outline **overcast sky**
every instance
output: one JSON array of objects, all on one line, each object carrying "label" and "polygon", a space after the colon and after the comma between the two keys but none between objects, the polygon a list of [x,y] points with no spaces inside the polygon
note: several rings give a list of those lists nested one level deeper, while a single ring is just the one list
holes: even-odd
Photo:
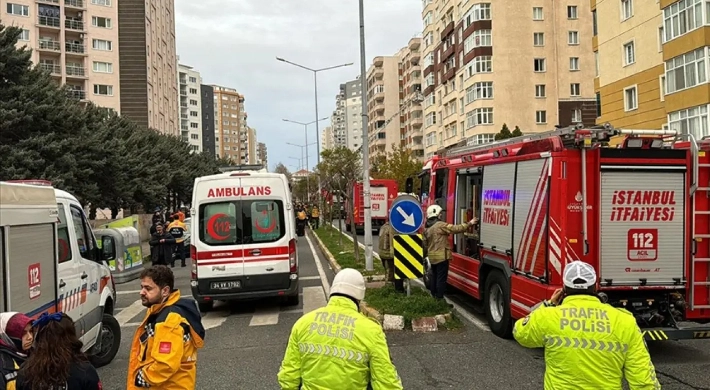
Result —
[{"label": "overcast sky", "polygon": [[[301,145],[306,144],[303,126],[281,121],[284,118],[306,123],[315,120],[313,73],[278,61],[277,56],[311,68],[321,68],[352,62],[354,66],[318,73],[319,117],[330,116],[335,107],[335,99],[340,83],[353,79],[360,74],[358,0],[202,0],[198,1],[176,0],[176,39],[180,63],[192,66],[201,73],[204,83],[232,87],[244,94],[249,126],[256,129],[259,141],[267,144],[269,165],[271,169],[281,161],[293,172],[300,161],[288,157],[301,157],[301,148],[290,146],[288,142]],[[373,57],[380,55],[393,55],[422,29],[421,0],[365,0],[366,60],[369,68]],[[310,125],[308,133],[309,144],[321,138],[315,131],[315,125]],[[316,145],[309,147],[309,167],[316,165]],[[321,130],[331,121],[320,122]]]}]

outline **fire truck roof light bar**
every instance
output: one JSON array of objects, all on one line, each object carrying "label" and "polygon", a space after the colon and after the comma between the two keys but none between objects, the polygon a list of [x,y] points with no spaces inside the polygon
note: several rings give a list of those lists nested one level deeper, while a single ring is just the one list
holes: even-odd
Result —
[{"label": "fire truck roof light bar", "polygon": [[670,136],[674,136],[678,135],[677,131],[673,130],[660,130],[638,129],[617,129],[621,134],[632,135],[649,135]]}]

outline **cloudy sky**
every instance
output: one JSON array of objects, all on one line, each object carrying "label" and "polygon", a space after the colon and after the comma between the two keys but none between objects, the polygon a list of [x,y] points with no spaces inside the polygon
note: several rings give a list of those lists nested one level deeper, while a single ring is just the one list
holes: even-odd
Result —
[{"label": "cloudy sky", "polygon": [[[330,116],[335,107],[335,98],[340,83],[353,79],[360,74],[358,0],[203,0],[197,1],[175,0],[177,48],[181,63],[195,67],[201,73],[204,84],[216,84],[235,88],[246,97],[249,126],[256,128],[259,141],[267,144],[270,169],[281,161],[294,171],[300,162],[289,157],[301,158],[301,149],[286,143],[303,145],[306,141],[303,126],[281,121],[284,118],[304,123],[315,120],[313,73],[278,61],[277,56],[311,68],[322,68],[352,62],[354,66],[318,73],[319,117]],[[380,55],[392,55],[408,43],[411,37],[421,32],[421,0],[365,0],[366,59],[368,68],[373,57]],[[316,166],[316,144],[309,148],[309,167]],[[321,138],[315,131],[315,125],[311,125],[308,132],[309,144]],[[329,124],[328,120],[320,123],[321,129]]]}]

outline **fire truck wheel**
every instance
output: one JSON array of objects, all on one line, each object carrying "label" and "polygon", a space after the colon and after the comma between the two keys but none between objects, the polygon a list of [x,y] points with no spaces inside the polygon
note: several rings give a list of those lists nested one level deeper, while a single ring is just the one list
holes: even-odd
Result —
[{"label": "fire truck wheel", "polygon": [[510,292],[509,283],[501,272],[497,271],[492,271],[486,279],[485,288],[485,305],[487,321],[492,332],[498,336],[504,338],[512,338],[512,325],[510,309]]},{"label": "fire truck wheel", "polygon": [[121,327],[117,320],[111,314],[104,313],[102,320],[102,331],[99,337],[102,337],[100,350],[90,356],[90,361],[93,366],[97,368],[105,366],[112,362],[119,349],[121,341]]}]

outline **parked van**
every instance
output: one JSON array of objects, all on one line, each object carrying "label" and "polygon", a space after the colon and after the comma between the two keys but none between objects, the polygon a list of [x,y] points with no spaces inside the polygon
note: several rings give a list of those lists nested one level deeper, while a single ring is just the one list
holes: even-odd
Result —
[{"label": "parked van", "polygon": [[34,319],[43,313],[64,312],[74,320],[77,332],[93,364],[98,367],[110,364],[118,351],[121,339],[121,329],[113,314],[116,298],[115,285],[109,269],[105,261],[115,257],[115,253],[103,253],[98,247],[88,221],[78,200],[69,193],[51,187],[51,183],[34,181],[37,185],[32,185],[0,181],[0,282],[0,312],[13,311],[23,312]]},{"label": "parked van", "polygon": [[294,213],[288,181],[285,175],[260,171],[237,171],[196,178],[193,191],[191,216],[191,253],[192,263],[191,280],[192,294],[203,312],[210,310],[217,299],[225,301],[249,298],[282,297],[292,306],[299,303],[298,274],[298,264]]}]

